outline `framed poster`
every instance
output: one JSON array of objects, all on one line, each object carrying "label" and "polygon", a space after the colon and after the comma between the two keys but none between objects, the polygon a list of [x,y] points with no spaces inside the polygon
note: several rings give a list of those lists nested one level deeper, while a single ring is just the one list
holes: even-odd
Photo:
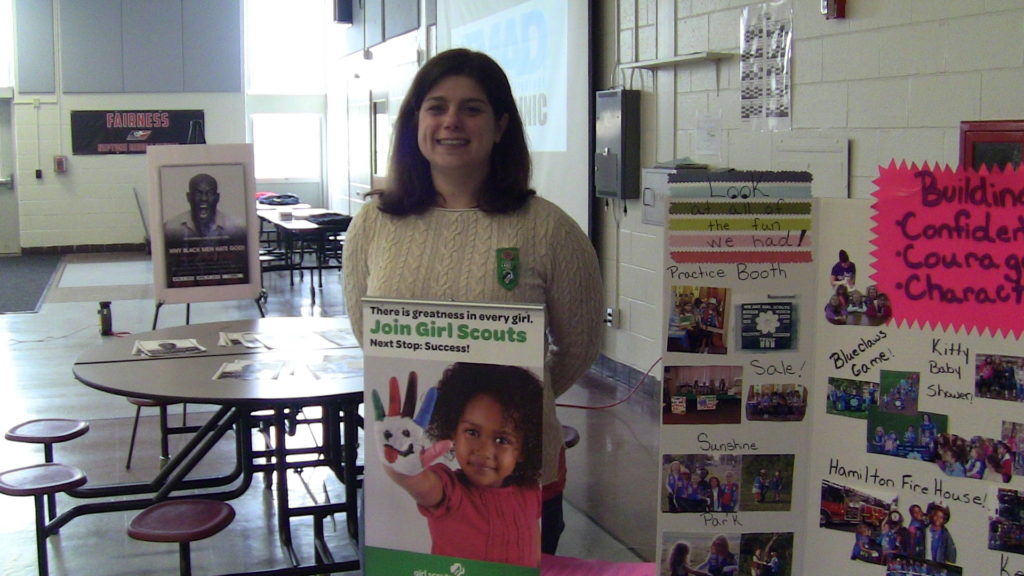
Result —
[{"label": "framed poster", "polygon": [[150,179],[149,215],[152,240],[155,298],[162,303],[182,303],[257,298],[262,288],[258,255],[259,222],[255,212],[255,181],[253,171],[253,153],[251,144],[233,145],[152,146],[148,152]]}]

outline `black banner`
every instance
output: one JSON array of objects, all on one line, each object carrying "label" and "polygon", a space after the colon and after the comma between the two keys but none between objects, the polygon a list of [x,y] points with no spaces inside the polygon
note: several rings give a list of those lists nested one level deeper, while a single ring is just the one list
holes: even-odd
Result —
[{"label": "black banner", "polygon": [[204,119],[204,110],[143,110],[139,111],[71,111],[72,151],[74,155],[130,154],[144,154],[149,145],[188,144],[190,126],[196,121],[200,127]]}]

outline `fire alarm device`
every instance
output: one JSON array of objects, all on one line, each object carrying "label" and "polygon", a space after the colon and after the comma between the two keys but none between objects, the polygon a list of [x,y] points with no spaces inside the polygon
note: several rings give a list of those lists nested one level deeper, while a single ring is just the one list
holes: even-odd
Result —
[{"label": "fire alarm device", "polygon": [[841,19],[845,18],[845,10],[846,0],[821,0],[820,5],[821,14],[825,16],[828,19]]},{"label": "fire alarm device", "polygon": [[67,170],[67,157],[63,155],[54,156],[54,173],[65,173]]}]

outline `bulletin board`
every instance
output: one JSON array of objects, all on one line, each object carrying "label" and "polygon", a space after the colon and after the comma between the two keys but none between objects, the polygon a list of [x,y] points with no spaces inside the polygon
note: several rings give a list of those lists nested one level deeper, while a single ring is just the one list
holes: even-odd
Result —
[{"label": "bulletin board", "polygon": [[873,199],[799,198],[796,185],[765,187],[763,173],[732,173],[733,182],[679,182],[671,185],[666,217],[663,409],[659,456],[663,467],[657,484],[658,574],[670,574],[684,565],[706,572],[792,575],[814,573],[819,565],[838,575],[899,574],[943,575],[1012,574],[1024,572],[1024,358],[1019,341],[1024,333],[1024,255],[1024,170],[974,170],[894,161],[880,168]]}]

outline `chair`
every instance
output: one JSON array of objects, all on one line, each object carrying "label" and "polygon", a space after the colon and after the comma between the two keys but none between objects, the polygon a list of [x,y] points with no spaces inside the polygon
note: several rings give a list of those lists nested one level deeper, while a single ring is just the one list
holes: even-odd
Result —
[{"label": "chair", "polygon": [[[53,418],[46,418],[27,421],[14,426],[6,432],[5,439],[11,441],[44,445],[44,463],[54,463],[53,444],[69,441],[79,437],[89,431],[90,426],[88,422],[75,419]],[[52,521],[56,516],[56,493],[47,495],[47,502],[48,518]]]},{"label": "chair", "polygon": [[153,400],[129,397],[128,401],[136,407],[129,449],[125,468],[130,470],[137,435],[137,431],[142,407],[157,407],[159,411],[161,443],[161,459],[166,461],[169,457],[169,436],[173,434],[193,433],[199,430],[201,426],[195,425],[191,426],[187,425],[187,409],[183,407],[182,422],[181,426],[170,426],[168,418],[168,411],[169,403]]},{"label": "chair", "polygon": [[190,543],[216,535],[231,523],[235,516],[235,511],[229,504],[220,501],[201,499],[164,500],[147,508],[130,521],[127,534],[133,539],[152,542],[175,542],[179,544],[179,572],[181,576],[191,576],[191,562]]},{"label": "chair", "polygon": [[49,462],[11,470],[0,473],[0,493],[12,496],[33,496],[35,503],[35,520],[38,572],[40,576],[48,576],[48,557],[46,543],[48,532],[46,521],[46,500],[57,493],[76,488],[86,483],[87,479],[84,473],[78,468],[58,463]]}]

